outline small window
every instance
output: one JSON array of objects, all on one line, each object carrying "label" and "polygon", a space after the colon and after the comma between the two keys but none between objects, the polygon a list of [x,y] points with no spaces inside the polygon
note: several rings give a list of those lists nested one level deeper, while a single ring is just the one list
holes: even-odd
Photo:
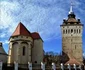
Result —
[{"label": "small window", "polygon": [[23,46],[23,53],[22,53],[24,57],[25,53],[25,46]]},{"label": "small window", "polygon": [[37,63],[37,61],[34,62]]},{"label": "small window", "polygon": [[66,29],[66,33],[67,35],[67,31]]},{"label": "small window", "polygon": [[63,34],[65,34],[65,30],[63,30]]},{"label": "small window", "polygon": [[75,44],[75,48],[76,50],[76,46]]},{"label": "small window", "polygon": [[71,33],[73,33],[73,29],[71,29]]},{"label": "small window", "polygon": [[71,38],[71,43],[73,41]]}]

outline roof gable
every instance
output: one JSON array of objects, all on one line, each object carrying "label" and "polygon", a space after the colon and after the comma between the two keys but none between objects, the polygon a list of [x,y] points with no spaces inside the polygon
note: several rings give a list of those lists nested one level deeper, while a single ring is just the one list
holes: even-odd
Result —
[{"label": "roof gable", "polygon": [[12,35],[13,36],[22,35],[26,36],[30,36],[31,34],[24,25],[20,22]]}]

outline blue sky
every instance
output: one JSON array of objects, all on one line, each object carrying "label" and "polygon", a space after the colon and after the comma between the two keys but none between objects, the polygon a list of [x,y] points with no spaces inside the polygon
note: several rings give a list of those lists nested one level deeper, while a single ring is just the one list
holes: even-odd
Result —
[{"label": "blue sky", "polygon": [[[0,3],[0,41],[3,42],[5,51],[8,52],[8,40],[10,36],[11,36],[19,22],[21,22],[27,27],[29,31],[34,32],[38,31],[44,41],[44,50],[47,51],[51,51],[60,53],[62,49],[61,50],[62,46],[61,31],[60,26],[62,23],[64,18],[67,18],[70,7],[70,0],[64,0],[66,1],[62,0],[1,0]],[[85,24],[85,0],[73,0],[74,5],[73,10],[76,15],[77,18],[80,18],[82,23]],[[85,53],[85,28],[84,26],[83,33],[83,50]]]}]

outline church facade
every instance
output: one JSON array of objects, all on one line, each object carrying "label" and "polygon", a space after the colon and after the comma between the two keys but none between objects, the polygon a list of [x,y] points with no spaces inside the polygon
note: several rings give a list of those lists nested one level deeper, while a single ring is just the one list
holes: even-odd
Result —
[{"label": "church facade", "polygon": [[14,64],[12,63],[16,62],[20,64],[28,64],[28,62],[32,62],[34,64],[40,64],[43,60],[43,55],[44,57],[43,52],[43,41],[40,36],[37,32],[31,33],[30,33],[24,25],[20,22],[12,35],[9,40],[9,47],[8,58],[8,62],[6,63],[10,64]]},{"label": "church facade", "polygon": [[63,24],[61,25],[62,35],[62,54],[64,58],[64,61],[62,58],[63,63],[68,64],[75,64],[80,65],[78,64],[83,64],[83,56],[82,52],[83,54],[82,47],[82,37],[83,25],[80,20],[81,19],[76,19],[76,16],[72,10],[72,6],[71,8],[68,16],[68,18],[63,20]]}]

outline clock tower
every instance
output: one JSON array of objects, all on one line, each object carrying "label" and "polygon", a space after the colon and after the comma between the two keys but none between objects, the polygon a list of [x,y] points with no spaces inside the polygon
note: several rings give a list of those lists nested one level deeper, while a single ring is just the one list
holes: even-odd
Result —
[{"label": "clock tower", "polygon": [[68,18],[63,20],[63,24],[61,25],[62,35],[62,49],[63,53],[62,54],[64,58],[63,63],[74,64],[82,64],[83,62],[82,47],[82,37],[83,23],[82,25],[80,19],[76,19],[76,15],[74,13],[72,9],[72,5],[71,4],[69,15],[68,13]]}]

